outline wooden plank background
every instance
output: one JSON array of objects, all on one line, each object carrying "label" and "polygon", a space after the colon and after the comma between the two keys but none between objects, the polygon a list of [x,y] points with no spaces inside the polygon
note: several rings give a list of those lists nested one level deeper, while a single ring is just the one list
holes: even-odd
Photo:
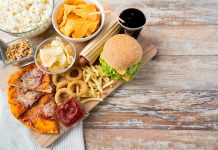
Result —
[{"label": "wooden plank background", "polygon": [[[216,0],[150,0],[136,0],[145,4],[150,8],[151,18],[142,33],[146,38],[145,42],[152,41],[158,48],[158,53],[155,59],[146,64],[133,81],[122,86],[117,90],[108,98],[93,110],[89,117],[84,121],[86,148],[90,150],[94,149],[99,150],[106,149],[127,150],[131,149],[138,150],[144,149],[149,150],[158,150],[175,149],[179,150],[194,149],[198,150],[203,149],[214,150],[218,149],[218,49],[218,1]],[[103,0],[103,2],[108,3],[116,7],[123,3],[131,2],[128,0],[121,0],[117,1]],[[139,40],[144,40],[140,37]]]}]

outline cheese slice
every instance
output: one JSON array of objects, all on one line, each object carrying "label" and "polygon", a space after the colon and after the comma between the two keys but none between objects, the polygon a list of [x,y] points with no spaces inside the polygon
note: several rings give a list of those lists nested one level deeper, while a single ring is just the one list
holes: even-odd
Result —
[{"label": "cheese slice", "polygon": [[129,81],[131,79],[132,75],[127,75],[129,76],[123,76],[122,79],[126,80],[124,81]]},{"label": "cheese slice", "polygon": [[119,70],[115,69],[120,75],[124,75],[126,73],[127,69],[123,70]]}]

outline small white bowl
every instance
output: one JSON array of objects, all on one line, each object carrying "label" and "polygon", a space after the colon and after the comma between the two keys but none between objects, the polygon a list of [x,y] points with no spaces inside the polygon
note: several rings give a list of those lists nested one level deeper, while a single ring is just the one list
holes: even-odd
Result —
[{"label": "small white bowl", "polygon": [[[62,0],[55,6],[52,16],[52,22],[53,26],[58,34],[67,39],[68,40],[72,41],[73,42],[84,42],[89,40],[95,37],[101,30],[104,24],[105,20],[105,14],[103,13],[101,13],[101,21],[100,26],[92,35],[82,38],[75,38],[66,36],[61,33],[58,26],[57,19],[58,12],[60,8],[60,7],[64,5],[64,0]],[[93,3],[98,7],[99,11],[104,11],[103,7],[99,2],[98,0],[85,0],[86,2]]]},{"label": "small white bowl", "polygon": [[71,46],[72,50],[74,53],[74,57],[70,65],[66,68],[57,72],[53,72],[46,70],[42,67],[41,66],[38,62],[37,60],[37,56],[41,48],[42,48],[46,45],[51,43],[52,41],[56,39],[56,37],[51,37],[41,42],[38,46],[34,54],[34,60],[37,67],[42,71],[48,74],[61,74],[69,70],[74,64],[76,60],[76,51],[75,47],[73,43],[65,39],[60,37],[58,38],[61,38],[62,42],[66,43],[64,44],[69,44]]}]

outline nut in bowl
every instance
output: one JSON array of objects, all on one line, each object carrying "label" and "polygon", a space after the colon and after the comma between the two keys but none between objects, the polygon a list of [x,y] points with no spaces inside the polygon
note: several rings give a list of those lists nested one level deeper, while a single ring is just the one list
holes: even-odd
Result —
[{"label": "nut in bowl", "polygon": [[58,33],[58,34],[67,39],[74,42],[82,42],[87,41],[91,39],[97,35],[99,33],[103,26],[105,18],[105,14],[104,13],[98,14],[95,12],[102,12],[104,11],[102,5],[96,0],[64,0],[66,1],[61,0],[56,6],[53,12],[52,19],[52,23],[55,29]]},{"label": "nut in bowl", "polygon": [[38,68],[44,72],[50,74],[58,74],[66,72],[69,69],[74,65],[76,58],[76,51],[74,45],[70,42],[69,41],[59,37],[53,37],[48,39],[47,39],[40,44],[36,50],[34,56],[35,62]]},{"label": "nut in bowl", "polygon": [[1,47],[0,45],[0,50],[2,58],[3,65],[6,67],[6,66],[11,65],[24,66],[29,64],[33,62],[34,62],[33,56],[34,50],[33,48],[31,39],[25,38],[20,38],[13,41],[6,43],[2,43]]}]

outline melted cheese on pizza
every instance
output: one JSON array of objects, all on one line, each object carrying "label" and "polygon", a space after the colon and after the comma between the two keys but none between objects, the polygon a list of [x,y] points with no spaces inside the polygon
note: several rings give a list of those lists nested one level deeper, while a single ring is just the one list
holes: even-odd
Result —
[{"label": "melted cheese on pizza", "polygon": [[21,103],[23,106],[28,107],[30,106],[40,98],[41,94],[41,92],[33,91],[26,90],[20,89],[18,93],[17,94],[17,102]]},{"label": "melted cheese on pizza", "polygon": [[41,74],[40,70],[36,69],[32,69],[31,71],[27,72],[26,72],[20,77],[19,82],[20,86],[24,87],[33,88],[37,87],[40,83],[41,78]]},{"label": "melted cheese on pizza", "polygon": [[43,116],[47,117],[48,118],[52,118],[54,116],[55,112],[56,105],[54,101],[55,100],[52,100],[42,106],[42,110]]}]

